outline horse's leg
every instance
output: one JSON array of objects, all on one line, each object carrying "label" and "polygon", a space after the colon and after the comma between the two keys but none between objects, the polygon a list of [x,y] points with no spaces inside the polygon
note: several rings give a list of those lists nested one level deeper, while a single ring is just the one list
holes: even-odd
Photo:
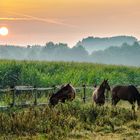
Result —
[{"label": "horse's leg", "polygon": [[138,97],[137,102],[137,104],[138,108],[136,109],[140,110],[140,99]]},{"label": "horse's leg", "polygon": [[132,104],[133,116],[134,118],[135,116],[135,103],[133,102]]},{"label": "horse's leg", "polygon": [[140,110],[140,106],[139,104],[137,110]]},{"label": "horse's leg", "polygon": [[112,105],[115,105],[114,100],[112,97]]},{"label": "horse's leg", "polygon": [[112,105],[116,108],[114,108],[117,112],[116,104],[121,100],[118,98],[112,98]]},{"label": "horse's leg", "polygon": [[132,110],[136,111],[135,110],[135,104],[133,102],[132,106]]},{"label": "horse's leg", "polygon": [[116,106],[116,104],[121,100],[118,98],[112,98],[112,105]]},{"label": "horse's leg", "polygon": [[135,118],[135,102],[133,101],[128,101],[131,103],[132,107],[132,118]]}]

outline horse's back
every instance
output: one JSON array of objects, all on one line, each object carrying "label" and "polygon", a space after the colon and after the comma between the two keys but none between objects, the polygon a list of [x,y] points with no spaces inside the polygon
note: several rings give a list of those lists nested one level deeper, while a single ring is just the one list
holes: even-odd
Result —
[{"label": "horse's back", "polygon": [[112,88],[112,92],[117,92],[124,86],[118,85]]},{"label": "horse's back", "polygon": [[50,97],[50,103],[55,105],[56,104],[60,101],[63,102],[65,102],[65,100],[69,100],[72,101],[75,97],[76,92],[73,86],[69,84],[61,86],[61,88],[55,93]]},{"label": "horse's back", "polygon": [[113,93],[118,92],[129,92],[127,91],[132,92],[138,93],[138,92],[137,88],[133,85],[125,86],[117,85],[119,86],[115,86],[112,90],[112,92],[115,92]]},{"label": "horse's back", "polygon": [[135,86],[133,85],[129,85],[128,87],[133,93],[138,94],[139,94],[139,92]]},{"label": "horse's back", "polygon": [[138,93],[138,91],[134,85],[124,86],[117,85],[119,86],[115,86],[112,90],[112,98],[119,98],[125,100],[135,100],[135,98]]}]

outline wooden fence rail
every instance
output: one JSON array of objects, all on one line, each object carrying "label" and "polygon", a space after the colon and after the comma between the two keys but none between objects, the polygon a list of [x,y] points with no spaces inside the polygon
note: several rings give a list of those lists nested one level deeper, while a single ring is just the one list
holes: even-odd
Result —
[{"label": "wooden fence rail", "polygon": [[[2,92],[3,93],[7,94],[5,93],[10,92],[12,93],[12,102],[10,103],[10,107],[16,106],[16,95],[17,91],[30,91],[34,97],[32,98],[34,98],[34,102],[33,105],[38,105],[42,104],[38,102],[38,96],[37,96],[39,92],[51,91],[53,93],[57,90],[55,89],[59,89],[62,87],[60,86],[44,87],[39,88],[35,86],[34,87],[32,86],[15,86],[14,88],[0,89],[0,96]],[[95,87],[90,86],[83,84],[85,85],[83,85],[80,87],[75,87],[76,91],[80,92],[81,94],[82,92],[82,96],[81,97],[84,103],[86,103],[87,97],[88,97],[87,94],[87,90],[91,90],[91,94],[93,92],[94,88]],[[109,100],[111,99],[108,94],[107,95],[106,99]],[[137,88],[140,92],[140,86],[137,86]],[[46,104],[48,103],[43,103]]]}]

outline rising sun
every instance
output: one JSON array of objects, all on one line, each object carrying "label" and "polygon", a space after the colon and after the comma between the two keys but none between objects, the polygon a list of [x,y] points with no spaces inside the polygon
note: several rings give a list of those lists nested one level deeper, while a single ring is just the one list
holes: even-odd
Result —
[{"label": "rising sun", "polygon": [[6,27],[0,27],[0,35],[4,36],[8,35],[8,28]]}]

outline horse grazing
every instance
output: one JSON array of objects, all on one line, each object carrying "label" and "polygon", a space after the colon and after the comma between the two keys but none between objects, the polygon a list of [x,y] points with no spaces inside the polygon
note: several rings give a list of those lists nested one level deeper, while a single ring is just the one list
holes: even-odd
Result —
[{"label": "horse grazing", "polygon": [[57,104],[58,104],[59,101],[63,103],[66,101],[64,100],[67,100],[72,101],[75,97],[76,92],[74,88],[73,89],[72,85],[68,84],[67,85],[63,85],[60,90],[58,90],[55,94],[54,92],[50,98],[49,103],[50,107],[51,105],[54,106]]},{"label": "horse grazing", "polygon": [[97,86],[93,93],[93,101],[98,105],[104,105],[105,103],[105,97],[104,92],[105,94],[105,89],[110,90],[110,87],[108,83],[108,79],[106,80],[104,80],[98,88]]},{"label": "horse grazing", "polygon": [[120,100],[125,100],[131,103],[132,105],[132,110],[135,110],[135,102],[137,101],[138,106],[140,109],[140,95],[137,89],[134,85],[124,86],[123,86],[117,85],[119,86],[115,86],[112,90],[112,105],[116,105]]}]

